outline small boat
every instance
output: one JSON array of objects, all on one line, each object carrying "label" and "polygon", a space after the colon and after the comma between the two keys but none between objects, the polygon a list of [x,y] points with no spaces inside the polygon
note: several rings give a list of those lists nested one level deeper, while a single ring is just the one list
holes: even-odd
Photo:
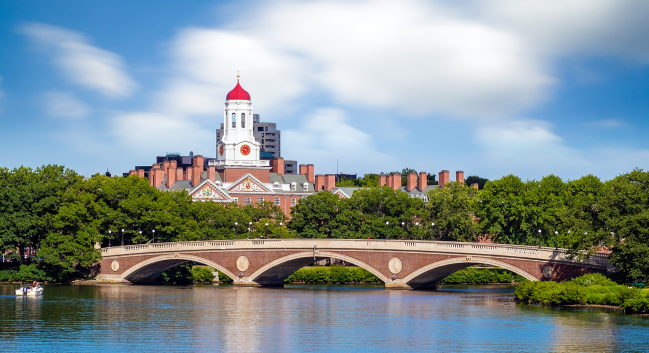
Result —
[{"label": "small boat", "polygon": [[18,296],[41,296],[44,290],[42,286],[38,284],[38,287],[34,289],[30,286],[28,285],[21,288],[16,289],[15,294]]}]

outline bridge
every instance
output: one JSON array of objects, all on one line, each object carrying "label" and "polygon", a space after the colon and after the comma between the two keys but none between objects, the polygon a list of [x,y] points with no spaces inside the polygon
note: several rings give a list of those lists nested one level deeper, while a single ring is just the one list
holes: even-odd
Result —
[{"label": "bridge", "polygon": [[218,240],[157,243],[101,248],[103,258],[99,264],[98,280],[136,283],[153,282],[163,271],[186,262],[196,262],[213,267],[233,279],[235,285],[252,286],[282,285],[284,279],[297,270],[316,261],[328,258],[339,259],[366,269],[384,282],[387,289],[406,289],[435,288],[437,282],[454,272],[467,267],[482,264],[500,267],[518,274],[531,281],[548,280],[563,281],[589,273],[606,273],[608,265],[607,256],[599,255],[584,261],[571,260],[564,249],[533,246],[435,241],[340,239],[254,239],[250,240]]}]

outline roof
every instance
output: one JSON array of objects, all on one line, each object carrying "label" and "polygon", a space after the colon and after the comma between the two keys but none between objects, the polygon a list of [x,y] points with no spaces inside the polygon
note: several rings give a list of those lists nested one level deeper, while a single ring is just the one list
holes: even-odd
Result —
[{"label": "roof", "polygon": [[264,152],[260,152],[260,159],[267,158],[272,159],[276,158],[275,157],[272,153],[263,151]]},{"label": "roof", "polygon": [[250,101],[251,99],[250,94],[242,88],[238,80],[236,85],[234,89],[229,92],[226,97],[226,100],[246,100]]},{"label": "roof", "polygon": [[[285,174],[281,176],[276,173],[269,173],[269,180],[272,185],[276,182],[280,184],[290,184],[294,182],[296,183],[296,190],[290,192],[307,192],[311,193],[314,192],[314,184],[307,181],[306,175],[298,174]],[[304,183],[308,183],[308,190],[305,191],[303,187]],[[274,191],[278,192],[277,190]]]}]

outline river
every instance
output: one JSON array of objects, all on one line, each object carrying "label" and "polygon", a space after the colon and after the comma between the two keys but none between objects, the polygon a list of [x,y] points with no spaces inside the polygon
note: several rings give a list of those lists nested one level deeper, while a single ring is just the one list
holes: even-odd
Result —
[{"label": "river", "polygon": [[384,352],[421,351],[465,352],[642,352],[649,348],[649,319],[613,311],[555,308],[513,303],[513,286],[443,286],[437,291],[389,291],[380,286],[289,285],[283,288],[237,288],[231,285],[161,286],[126,285],[84,286],[47,286],[41,298],[14,297],[13,290],[17,285],[0,285],[0,348],[6,351],[71,352],[101,351],[106,352],[138,351],[143,352],[195,351],[258,352],[344,352],[361,351]]}]

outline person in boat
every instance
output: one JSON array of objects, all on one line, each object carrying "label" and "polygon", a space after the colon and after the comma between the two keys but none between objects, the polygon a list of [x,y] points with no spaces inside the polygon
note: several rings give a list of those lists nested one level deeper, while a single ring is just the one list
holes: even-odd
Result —
[{"label": "person in boat", "polygon": [[32,289],[37,289],[39,285],[38,281],[36,280],[34,280],[32,284],[32,288],[31,286]]}]

